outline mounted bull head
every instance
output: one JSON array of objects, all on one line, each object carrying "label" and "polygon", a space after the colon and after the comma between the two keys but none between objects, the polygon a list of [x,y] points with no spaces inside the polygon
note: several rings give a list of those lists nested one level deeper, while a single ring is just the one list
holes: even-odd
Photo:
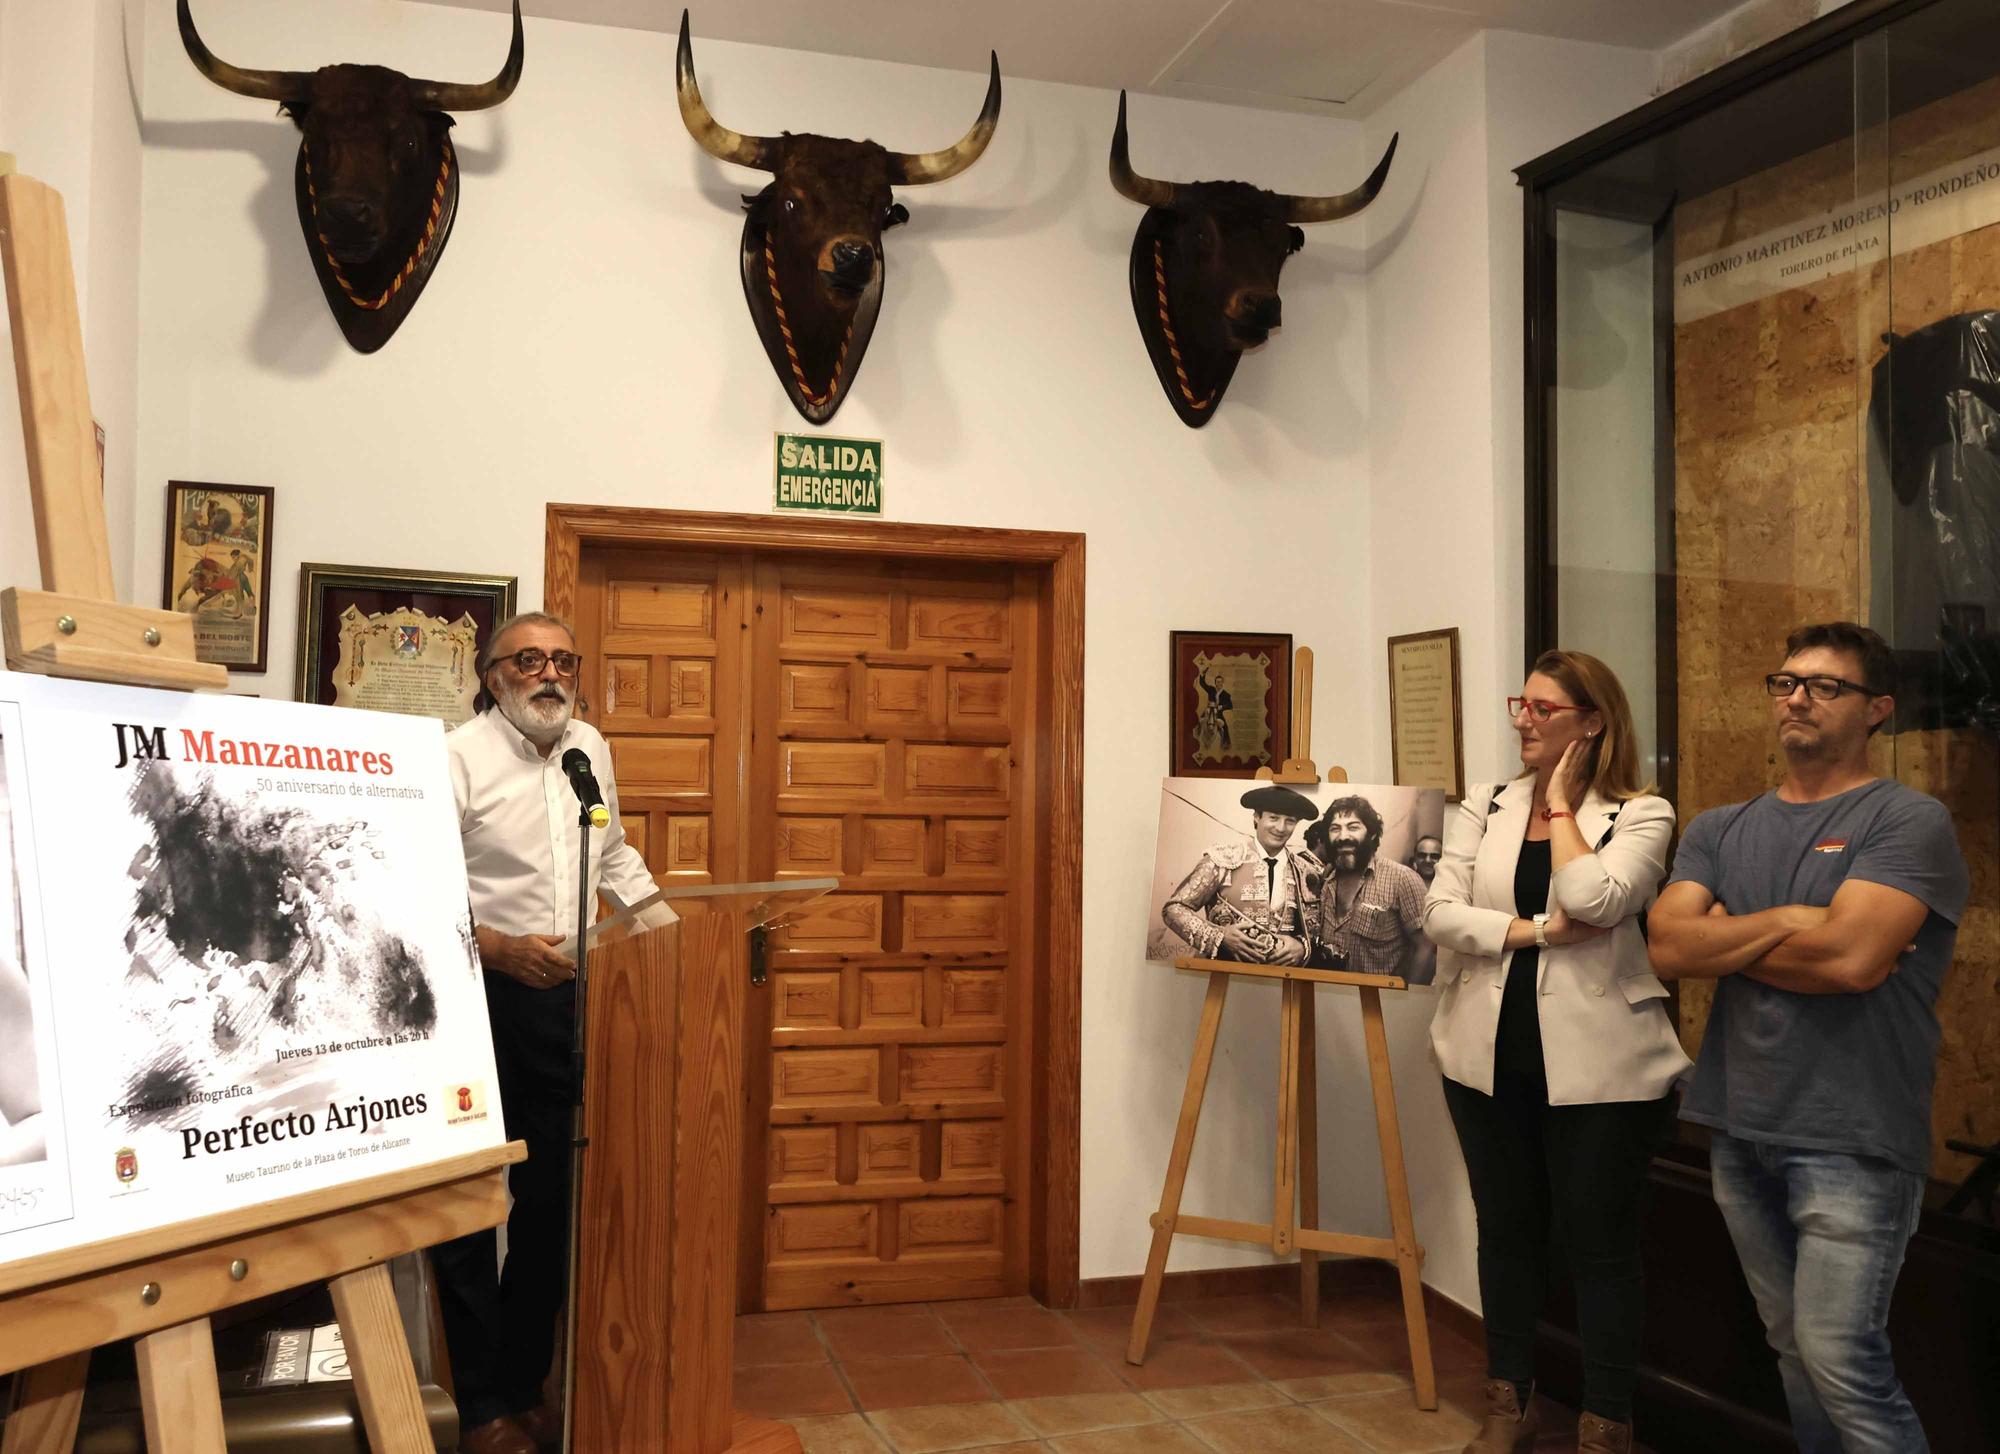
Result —
[{"label": "mounted bull head", "polygon": [[519,0],[514,2],[511,50],[498,76],[483,84],[451,84],[417,79],[377,66],[338,64],[310,71],[241,70],[211,54],[195,29],[187,0],[177,0],[178,27],[195,67],[217,84],[241,95],[277,101],[303,133],[295,175],[296,204],[315,271],[339,327],[354,349],[369,354],[382,346],[407,316],[443,252],[456,212],[459,170],[448,134],[454,120],[447,112],[490,108],[508,99],[521,75],[524,45]]},{"label": "mounted bull head", "polygon": [[773,183],[747,199],[740,260],[746,300],[765,351],[792,403],[807,420],[819,424],[831,419],[853,384],[879,311],[885,268],[881,244],[882,230],[907,220],[906,208],[893,200],[892,187],[940,182],[961,173],[980,157],[995,130],[1001,103],[1001,79],[994,54],[984,106],[970,131],[948,150],[919,154],[893,153],[871,140],[855,141],[789,132],[773,138],[740,135],[718,124],[701,99],[692,64],[688,18],[684,11],[678,52],[677,83],[680,112],[689,131],[707,152],[722,160],[774,173]]},{"label": "mounted bull head", "polygon": [[1130,165],[1125,96],[1122,91],[1110,156],[1110,175],[1117,192],[1148,208],[1136,232],[1129,264],[1131,296],[1139,328],[1161,385],[1182,422],[1197,429],[1213,418],[1243,350],[1263,344],[1282,319],[1277,279],[1288,256],[1305,245],[1301,224],[1335,220],[1357,213],[1380,193],[1397,147],[1394,136],[1375,170],[1359,188],[1341,195],[1324,197],[1281,195],[1238,181],[1169,183],[1138,175]]}]

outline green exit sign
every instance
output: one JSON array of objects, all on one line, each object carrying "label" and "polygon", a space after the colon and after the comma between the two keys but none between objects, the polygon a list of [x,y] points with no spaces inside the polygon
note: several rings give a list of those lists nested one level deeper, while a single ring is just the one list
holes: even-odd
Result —
[{"label": "green exit sign", "polygon": [[881,515],[883,446],[880,440],[845,439],[780,433],[776,437],[775,507],[779,509]]}]

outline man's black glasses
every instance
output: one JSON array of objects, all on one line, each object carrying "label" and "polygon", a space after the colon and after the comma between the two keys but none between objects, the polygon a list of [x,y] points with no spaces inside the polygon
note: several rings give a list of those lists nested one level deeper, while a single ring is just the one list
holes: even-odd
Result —
[{"label": "man's black glasses", "polygon": [[1848,690],[1869,697],[1883,695],[1868,686],[1838,677],[1824,675],[1802,676],[1781,672],[1769,674],[1764,680],[1767,690],[1772,697],[1788,698],[1803,684],[1811,700],[1832,701]]},{"label": "man's black glasses", "polygon": [[572,678],[577,675],[583,658],[577,653],[565,650],[546,652],[538,648],[525,648],[506,657],[521,675],[532,678],[540,675],[547,664],[553,663],[559,677]]}]

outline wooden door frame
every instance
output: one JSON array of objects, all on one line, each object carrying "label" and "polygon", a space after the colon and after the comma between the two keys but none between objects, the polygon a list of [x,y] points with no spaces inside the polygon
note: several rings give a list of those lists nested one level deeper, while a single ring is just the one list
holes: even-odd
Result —
[{"label": "wooden door frame", "polygon": [[1047,583],[1049,653],[1041,689],[1047,691],[1047,797],[1038,806],[1049,844],[1044,1019],[1033,1039],[1038,1071],[1028,1111],[1041,1148],[1032,1167],[1029,1192],[1030,1292],[1047,1307],[1074,1307],[1078,1296],[1080,1220],[1081,982],[1084,552],[1083,534],[814,517],[792,517],[550,503],[546,513],[544,609],[568,621],[575,616],[583,547],[698,550],[936,559],[1043,568]]}]

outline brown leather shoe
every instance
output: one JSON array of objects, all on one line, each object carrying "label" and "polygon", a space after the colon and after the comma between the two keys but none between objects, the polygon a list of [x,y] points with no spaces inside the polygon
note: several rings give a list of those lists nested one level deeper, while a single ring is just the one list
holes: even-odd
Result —
[{"label": "brown leather shoe", "polygon": [[539,1454],[536,1443],[516,1419],[503,1416],[461,1433],[459,1443],[460,1454]]},{"label": "brown leather shoe", "polygon": [[1633,1430],[1631,1424],[1618,1424],[1586,1411],[1580,1418],[1578,1433],[1578,1454],[1630,1454],[1633,1447]]},{"label": "brown leather shoe", "polygon": [[562,1444],[563,1420],[560,1411],[553,1405],[546,1404],[515,1416],[516,1420],[528,1434],[542,1454],[557,1454]]},{"label": "brown leather shoe", "polygon": [[1463,1449],[1462,1454],[1532,1454],[1540,1421],[1531,1403],[1524,1413],[1512,1382],[1495,1378],[1485,1384],[1486,1415],[1478,1435]]}]

